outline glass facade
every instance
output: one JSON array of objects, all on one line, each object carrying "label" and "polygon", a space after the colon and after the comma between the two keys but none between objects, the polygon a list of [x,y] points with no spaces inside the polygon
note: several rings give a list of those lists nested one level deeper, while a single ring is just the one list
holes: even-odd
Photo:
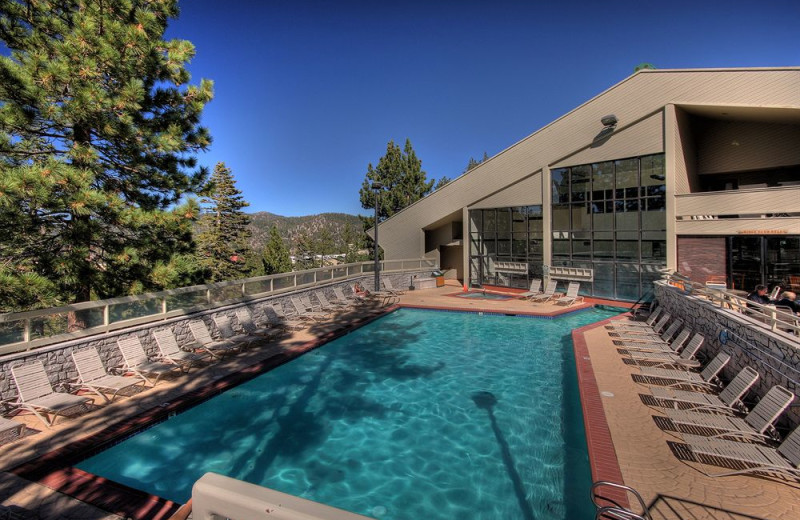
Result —
[{"label": "glass facade", "polygon": [[555,169],[551,171],[552,195],[552,265],[594,269],[594,281],[591,288],[582,283],[582,292],[596,296],[624,300],[637,300],[651,290],[651,282],[659,277],[658,270],[666,266],[666,192],[663,154],[652,155]]},{"label": "glass facade", "polygon": [[470,247],[470,279],[473,283],[525,288],[529,287],[531,278],[542,278],[543,248],[542,205],[530,206],[469,210]]},{"label": "glass facade", "polygon": [[728,269],[729,277],[727,283],[729,287],[750,291],[758,284],[768,285],[771,289],[774,285],[780,285],[785,289],[796,291],[800,290],[800,236],[727,236]]}]

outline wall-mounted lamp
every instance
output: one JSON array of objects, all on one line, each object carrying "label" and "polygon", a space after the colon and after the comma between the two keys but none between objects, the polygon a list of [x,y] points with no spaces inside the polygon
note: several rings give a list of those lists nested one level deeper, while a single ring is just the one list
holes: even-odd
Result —
[{"label": "wall-mounted lamp", "polygon": [[608,114],[610,115],[603,116],[601,119],[601,123],[606,127],[613,127],[617,125],[618,121],[617,117],[613,114]]}]

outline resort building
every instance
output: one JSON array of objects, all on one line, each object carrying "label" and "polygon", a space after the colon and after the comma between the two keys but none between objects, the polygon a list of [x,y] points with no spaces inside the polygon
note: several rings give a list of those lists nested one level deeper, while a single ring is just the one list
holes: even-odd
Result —
[{"label": "resort building", "polygon": [[691,70],[641,70],[510,147],[382,223],[378,238],[386,259],[431,257],[467,284],[525,287],[535,278],[582,279],[582,294],[631,301],[646,297],[661,268],[671,269],[702,283],[725,285],[728,289],[750,290],[758,283],[800,287],[800,67]]}]

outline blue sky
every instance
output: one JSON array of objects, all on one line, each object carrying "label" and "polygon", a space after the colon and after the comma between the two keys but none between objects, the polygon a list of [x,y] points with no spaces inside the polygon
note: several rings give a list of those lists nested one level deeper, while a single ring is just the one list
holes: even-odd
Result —
[{"label": "blue sky", "polygon": [[265,211],[291,216],[328,212],[369,213],[360,206],[358,192],[369,163],[376,164],[390,139],[401,144],[409,138],[429,178],[458,177],[470,159],[496,154],[630,75],[637,64],[647,61],[660,68],[800,66],[800,4],[797,0],[656,2],[640,1],[587,2],[483,1],[418,2],[269,0],[251,1],[188,0],[181,2],[181,17],[171,23],[166,37],[191,40],[198,51],[189,68],[196,83],[203,77],[215,81],[215,98],[206,108],[203,119],[215,141],[199,161],[211,168],[220,160],[230,167],[252,211]]}]

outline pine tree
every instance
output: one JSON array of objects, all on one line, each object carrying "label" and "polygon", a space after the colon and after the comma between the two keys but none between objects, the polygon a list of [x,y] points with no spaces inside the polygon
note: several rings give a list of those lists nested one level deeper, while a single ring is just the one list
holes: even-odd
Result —
[{"label": "pine tree", "polygon": [[[421,161],[417,157],[408,138],[403,150],[391,140],[387,145],[386,154],[380,158],[376,168],[370,163],[359,193],[361,204],[364,209],[375,209],[376,201],[376,194],[371,188],[374,181],[380,183],[383,187],[380,193],[380,202],[378,210],[379,223],[430,193],[433,189],[434,181],[428,181],[425,173],[421,168]],[[374,218],[372,214],[366,217],[360,216],[366,230],[374,226]]]},{"label": "pine tree", "polygon": [[191,42],[162,39],[169,19],[178,15],[177,0],[126,0],[104,1],[80,0],[0,0],[0,38],[10,55],[0,57],[0,226],[9,231],[0,233],[0,258],[11,260],[2,269],[2,275],[24,286],[34,278],[63,303],[109,297],[159,287],[158,276],[152,276],[157,265],[163,271],[174,256],[192,250],[191,228],[196,208],[191,204],[174,207],[187,193],[196,192],[203,184],[207,172],[196,168],[195,152],[207,148],[211,138],[198,121],[204,105],[212,98],[212,82],[202,80],[199,86],[186,86],[190,77],[184,65],[195,53]]},{"label": "pine tree", "polygon": [[312,240],[307,231],[303,228],[298,234],[295,239],[295,261],[294,266],[295,270],[300,270],[311,269],[316,267]]},{"label": "pine tree", "polygon": [[249,227],[250,217],[241,210],[248,205],[237,188],[231,170],[221,162],[216,164],[205,193],[203,201],[206,205],[199,223],[200,233],[196,236],[197,244],[197,253],[200,263],[210,274],[209,279],[213,282],[231,280],[246,277],[248,270],[246,259],[250,254],[249,241],[251,234]]},{"label": "pine tree", "polygon": [[322,256],[321,266],[325,266],[325,257],[334,253],[335,248],[333,236],[328,227],[324,227],[319,231],[314,250]]},{"label": "pine tree", "polygon": [[267,275],[288,272],[292,271],[292,264],[288,249],[285,244],[278,231],[277,226],[273,225],[270,231],[269,238],[263,254],[263,258],[264,274]]}]

